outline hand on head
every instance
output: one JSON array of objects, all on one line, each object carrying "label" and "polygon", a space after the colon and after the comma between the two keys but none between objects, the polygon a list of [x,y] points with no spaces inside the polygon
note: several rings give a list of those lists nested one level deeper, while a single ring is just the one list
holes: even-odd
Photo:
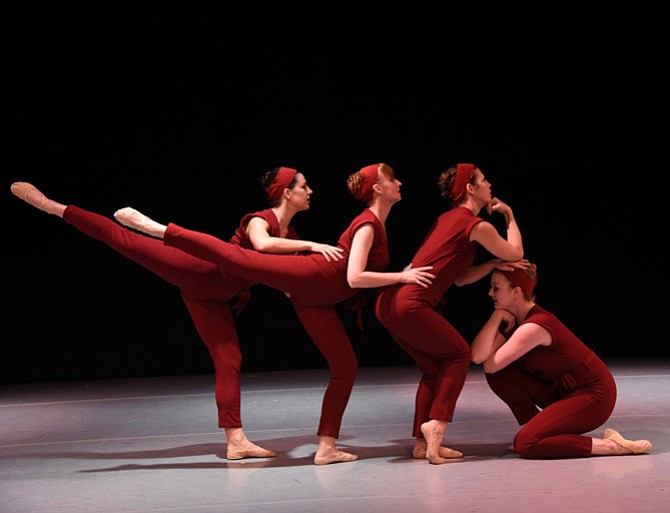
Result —
[{"label": "hand on head", "polygon": [[515,268],[522,269],[528,269],[531,265],[529,260],[525,259],[521,259],[514,261],[508,261],[498,260],[495,264],[495,269],[502,271],[514,271]]}]

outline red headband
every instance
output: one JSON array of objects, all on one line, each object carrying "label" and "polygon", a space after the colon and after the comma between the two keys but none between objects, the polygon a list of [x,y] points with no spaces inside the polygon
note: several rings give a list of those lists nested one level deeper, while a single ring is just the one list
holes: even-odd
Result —
[{"label": "red headband", "polygon": [[359,172],[362,174],[362,181],[359,190],[355,196],[357,200],[366,203],[372,199],[373,195],[373,186],[378,182],[378,171],[379,163],[361,168]]},{"label": "red headband", "polygon": [[529,274],[522,269],[519,268],[515,268],[514,271],[499,271],[515,286],[520,287],[523,292],[528,296],[532,296],[534,289],[536,285],[536,280],[532,278]]},{"label": "red headband", "polygon": [[270,200],[273,201],[280,199],[283,193],[284,189],[288,187],[295,177],[297,173],[297,170],[285,167],[280,167],[278,172],[271,184],[266,188],[266,192]]},{"label": "red headband", "polygon": [[453,203],[458,203],[463,197],[466,190],[466,185],[473,177],[475,168],[474,164],[468,163],[458,163],[456,170],[456,175],[451,187],[450,194]]}]

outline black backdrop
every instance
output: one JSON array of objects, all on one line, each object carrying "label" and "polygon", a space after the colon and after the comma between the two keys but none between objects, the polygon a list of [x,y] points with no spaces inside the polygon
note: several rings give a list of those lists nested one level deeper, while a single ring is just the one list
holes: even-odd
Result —
[{"label": "black backdrop", "polygon": [[[315,192],[310,211],[296,215],[295,225],[304,238],[333,243],[360,208],[346,192],[345,177],[365,164],[388,162],[403,183],[403,198],[387,220],[393,269],[404,267],[444,205],[434,182],[440,171],[459,160],[476,162],[493,184],[493,193],[512,205],[524,236],[526,255],[539,265],[538,302],[558,314],[584,341],[604,357],[663,357],[669,354],[659,328],[666,308],[656,298],[667,290],[666,254],[659,249],[661,200],[666,193],[664,176],[649,154],[663,139],[654,130],[660,76],[627,46],[612,39],[606,47],[598,36],[572,51],[548,38],[534,41],[536,53],[521,38],[464,55],[462,44],[370,43],[351,51],[321,51],[307,40],[289,46],[275,31],[266,42],[230,36],[208,16],[152,16],[79,23],[72,20],[21,20],[10,62],[9,166],[2,205],[5,230],[6,302],[6,352],[1,368],[3,382],[84,379],[212,372],[211,363],[176,289],[54,217],[34,210],[12,196],[8,187],[14,180],[31,181],[52,198],[111,216],[118,207],[132,205],[160,221],[171,221],[228,239],[242,214],[267,206],[259,182],[260,172],[282,164],[300,169]],[[256,286],[251,302],[237,319],[246,372],[325,366],[280,292]],[[342,313],[362,366],[411,363],[368,311],[362,333],[347,312]],[[486,279],[476,284],[447,292],[446,316],[470,339],[491,310]]]}]

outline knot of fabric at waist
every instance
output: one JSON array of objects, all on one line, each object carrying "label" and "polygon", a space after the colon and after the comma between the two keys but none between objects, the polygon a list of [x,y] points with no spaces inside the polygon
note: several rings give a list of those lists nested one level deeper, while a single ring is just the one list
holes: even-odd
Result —
[{"label": "knot of fabric at waist", "polygon": [[368,298],[364,292],[360,292],[352,297],[346,300],[343,304],[346,309],[354,311],[356,314],[358,328],[362,331],[364,331],[363,318],[363,308],[369,304]]}]

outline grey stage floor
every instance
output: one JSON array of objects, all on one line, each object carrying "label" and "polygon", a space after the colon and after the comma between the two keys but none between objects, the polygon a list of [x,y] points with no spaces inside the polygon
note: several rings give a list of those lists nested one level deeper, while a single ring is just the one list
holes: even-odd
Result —
[{"label": "grey stage floor", "polygon": [[[479,367],[472,368],[462,394],[454,421],[447,430],[446,444],[463,451],[467,457],[438,466],[410,458],[410,429],[418,371],[413,367],[362,368],[344,420],[340,446],[361,455],[357,462],[318,466],[312,464],[321,398],[327,378],[326,370],[314,370],[245,374],[243,380],[243,417],[249,438],[277,451],[276,459],[226,461],[223,433],[216,428],[212,375],[14,385],[0,387],[0,513],[88,513],[331,512],[541,512],[667,512],[670,499],[670,360],[620,360],[609,362],[619,386],[618,405],[606,427],[614,427],[630,438],[648,438],[655,444],[650,455],[542,461],[523,460],[505,450],[518,428],[507,408],[489,390]],[[601,436],[602,428],[591,434]]]}]

